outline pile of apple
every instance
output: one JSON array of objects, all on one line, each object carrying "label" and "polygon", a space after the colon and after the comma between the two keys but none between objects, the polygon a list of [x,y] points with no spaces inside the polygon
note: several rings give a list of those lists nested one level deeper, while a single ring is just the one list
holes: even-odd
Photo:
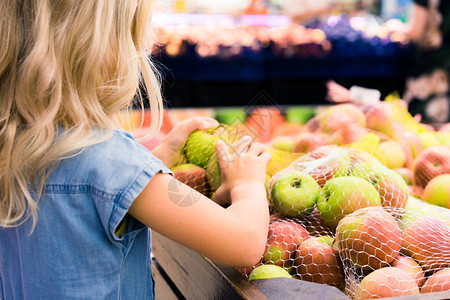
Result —
[{"label": "pile of apple", "polygon": [[[266,251],[259,264],[252,269],[239,269],[244,274],[257,273],[267,265],[274,265],[284,269],[294,278],[331,285],[343,290],[353,299],[366,299],[372,297],[389,297],[446,290],[450,289],[450,182],[446,181],[449,176],[450,155],[448,125],[437,131],[411,117],[401,100],[390,100],[380,103],[358,106],[349,104],[327,107],[298,132],[287,136],[274,138],[271,145],[301,155],[284,169],[272,175],[267,184],[268,197],[273,214],[273,219],[269,230]],[[268,271],[263,277],[253,274],[253,278],[272,277]]]}]

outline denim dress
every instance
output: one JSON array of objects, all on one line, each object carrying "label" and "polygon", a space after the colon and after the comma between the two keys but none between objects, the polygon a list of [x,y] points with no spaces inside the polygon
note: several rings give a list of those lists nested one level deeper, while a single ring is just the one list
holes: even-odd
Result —
[{"label": "denim dress", "polygon": [[[0,228],[0,300],[18,299],[154,299],[154,283],[151,270],[150,247],[150,232],[147,227],[127,214],[129,207],[155,174],[159,172],[172,173],[149,151],[134,140],[131,135],[123,131],[115,131],[112,137],[107,141],[87,148],[76,156],[62,160],[51,174],[46,182],[39,205],[37,224],[34,230],[30,235],[31,219],[22,225],[14,228]],[[126,220],[126,228],[121,235],[116,234],[122,220]]]}]

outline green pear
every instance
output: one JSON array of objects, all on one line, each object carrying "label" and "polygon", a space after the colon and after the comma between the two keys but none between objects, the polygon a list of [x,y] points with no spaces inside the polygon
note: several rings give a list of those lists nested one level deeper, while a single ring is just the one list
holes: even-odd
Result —
[{"label": "green pear", "polygon": [[381,199],[376,189],[367,181],[361,178],[353,176],[347,176],[343,177],[339,177],[329,180],[322,189],[317,200],[317,207],[321,216],[328,225],[333,228],[336,228],[340,220],[349,214],[361,208],[375,206],[381,206]]},{"label": "green pear", "polygon": [[409,188],[402,176],[396,172],[387,168],[387,167],[380,164],[366,163],[361,163],[353,168],[352,172],[349,174],[352,176],[363,178],[372,184],[380,195],[382,206],[387,210],[395,217],[396,217],[400,214],[407,204],[409,196]]}]

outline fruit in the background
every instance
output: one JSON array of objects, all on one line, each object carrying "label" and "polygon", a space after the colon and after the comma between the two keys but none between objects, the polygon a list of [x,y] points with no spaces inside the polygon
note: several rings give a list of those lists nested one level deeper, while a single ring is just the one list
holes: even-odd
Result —
[{"label": "fruit in the background", "polygon": [[437,137],[440,143],[440,145],[445,145],[450,146],[450,131],[448,132],[444,132],[438,131],[436,134]]},{"label": "fruit in the background", "polygon": [[397,268],[391,267],[385,267],[374,271],[365,277],[358,286],[355,291],[354,299],[356,300],[393,297],[396,297],[419,294],[419,289],[413,278],[405,272]]},{"label": "fruit in the background", "polygon": [[281,267],[275,265],[265,264],[267,265],[262,265],[257,267],[251,271],[248,280],[251,281],[257,279],[278,278],[283,277],[288,278],[292,278],[288,271]]},{"label": "fruit in the background", "polygon": [[[380,161],[373,155],[368,152],[368,151],[358,148],[348,148],[348,147],[344,149],[346,149],[351,160],[351,166],[350,171],[354,169],[357,165],[364,163],[369,163],[372,165],[380,165]],[[374,143],[373,147],[375,147],[377,143]],[[370,150],[374,151],[374,148]]]},{"label": "fruit in the background", "polygon": [[307,153],[327,144],[327,142],[323,135],[316,133],[308,132],[304,132],[300,133],[295,139],[294,145],[292,149],[293,152],[298,153]]},{"label": "fruit in the background", "polygon": [[207,181],[206,175],[206,171],[204,169],[197,166],[193,164],[182,164],[175,166],[172,170],[174,174],[174,178],[196,190],[200,193],[206,196],[210,196],[211,190]]},{"label": "fruit in the background", "polygon": [[299,217],[303,215],[307,215],[311,213],[315,206],[320,190],[319,186],[313,177],[304,173],[296,171],[293,171],[280,176],[273,186],[271,192],[271,202],[273,207],[284,216],[291,217]]},{"label": "fruit in the background", "polygon": [[395,267],[400,269],[411,275],[413,279],[415,279],[416,282],[419,288],[422,286],[426,279],[422,268],[415,260],[410,257],[405,256],[401,255],[398,255],[392,263],[392,267]]},{"label": "fruit in the background", "polygon": [[413,167],[413,181],[414,185],[425,188],[429,181],[433,178],[439,175],[444,174],[450,174],[450,147],[446,146],[435,146],[426,149],[415,159]]},{"label": "fruit in the background", "polygon": [[274,130],[272,135],[273,139],[277,137],[290,136],[294,136],[298,134],[302,131],[303,127],[302,125],[295,123],[284,122],[280,124],[274,129]]},{"label": "fruit in the background", "polygon": [[338,129],[332,133],[328,134],[326,138],[327,142],[327,144],[338,145],[346,145],[357,141],[361,139],[366,135],[368,134],[368,133],[367,129],[363,127],[353,126],[343,126],[342,128]]},{"label": "fruit in the background", "polygon": [[270,143],[271,147],[272,147],[275,149],[291,152],[292,152],[293,149],[295,144],[295,140],[293,137],[285,136],[275,136]]},{"label": "fruit in the background", "polygon": [[219,108],[221,109],[216,109],[214,114],[214,118],[220,123],[228,125],[235,124],[240,124],[245,122],[247,115],[246,111],[242,108]]},{"label": "fruit in the background", "polygon": [[339,221],[347,215],[356,211],[361,208],[376,206],[381,206],[381,199],[376,189],[367,181],[361,178],[352,176],[342,177],[334,178],[327,182],[320,192],[317,203],[317,207],[321,216],[330,227],[335,228],[338,226]]},{"label": "fruit in the background", "polygon": [[394,118],[393,112],[387,104],[383,102],[379,102],[368,105],[363,106],[362,109],[365,115],[366,119],[366,127],[375,130],[384,134],[392,138],[393,133],[393,129],[391,125]]},{"label": "fruit in the background", "polygon": [[351,160],[346,150],[341,147],[333,145],[327,145],[318,148],[311,152],[300,157],[296,162],[296,169],[303,171],[312,176],[320,186],[324,186],[330,179],[347,175],[351,166]]},{"label": "fruit in the background", "polygon": [[450,227],[450,210],[442,207],[430,204],[410,195],[407,205],[404,210],[398,221],[400,227],[402,231],[412,223],[425,217],[432,217],[442,221]]},{"label": "fruit in the background", "polygon": [[446,123],[446,124],[439,128],[439,132],[446,132],[450,133],[450,123]]},{"label": "fruit in the background", "polygon": [[215,146],[217,142],[220,138],[220,132],[212,130],[204,131],[200,130],[196,130],[190,134],[185,144],[184,148],[184,152],[188,162],[196,165],[202,168],[205,168],[212,155],[215,153]]},{"label": "fruit in the background", "polygon": [[298,246],[305,240],[309,238],[309,234],[302,225],[292,221],[278,221],[270,223],[266,248],[262,259],[263,263],[273,264],[288,269],[292,268],[294,254]]},{"label": "fruit in the background", "polygon": [[428,278],[422,287],[421,292],[422,293],[427,293],[443,291],[449,291],[450,289],[450,268],[445,268],[435,273],[428,277]]},{"label": "fruit in the background", "polygon": [[270,153],[272,157],[271,161],[268,164],[266,169],[266,173],[270,176],[272,176],[286,168],[298,158],[300,157],[300,154],[294,153],[288,151],[277,149],[270,147],[269,147],[265,150]]},{"label": "fruit in the background", "polygon": [[427,131],[423,132],[419,132],[418,135],[418,136],[423,145],[424,149],[426,149],[433,146],[438,146],[441,144],[439,140],[435,131]]},{"label": "fruit in the background", "polygon": [[404,136],[409,145],[409,150],[411,151],[411,155],[413,159],[417,157],[424,149],[422,142],[417,134],[413,132],[409,131],[405,131],[404,134]]},{"label": "fruit in the background", "polygon": [[398,216],[403,210],[406,205],[409,198],[409,190],[408,186],[401,176],[394,171],[380,165],[368,163],[363,163],[354,167],[350,175],[362,178],[372,184],[377,191],[381,199],[381,205],[387,210],[395,216]]},{"label": "fruit in the background", "polygon": [[400,175],[408,186],[412,185],[412,181],[413,173],[411,169],[405,168],[397,168],[393,170]]},{"label": "fruit in the background", "polygon": [[435,177],[429,181],[425,188],[422,196],[422,200],[431,204],[441,206],[450,209],[450,174],[443,174]]},{"label": "fruit in the background", "polygon": [[331,285],[340,289],[344,287],[345,283],[344,269],[340,260],[338,249],[333,247],[334,238],[330,236],[323,236],[321,237],[311,237],[299,245],[295,254],[294,268],[301,279],[312,282]]},{"label": "fruit in the background", "polygon": [[285,122],[285,118],[281,111],[275,107],[256,107],[253,111],[249,113],[245,125],[252,129],[260,138],[259,142],[266,143],[272,139],[274,130],[281,124]]},{"label": "fruit in the background", "polygon": [[285,116],[286,114],[286,119],[289,123],[306,124],[309,120],[315,116],[315,109],[314,107],[304,106],[295,107],[290,107],[286,109]]},{"label": "fruit in the background", "polygon": [[406,155],[400,143],[393,140],[385,141],[379,143],[377,151],[375,152],[375,156],[386,165],[389,169],[393,169],[400,168],[404,167],[406,162]]},{"label": "fruit in the background", "polygon": [[336,229],[336,244],[340,252],[341,257],[344,257],[357,267],[364,269],[378,269],[389,264],[396,258],[399,253],[401,245],[401,231],[395,219],[381,207],[368,207],[357,210],[353,213],[346,216],[340,221]]},{"label": "fruit in the background", "polygon": [[138,128],[132,132],[133,137],[142,145],[149,150],[152,150],[158,145],[162,142],[165,136],[164,134],[160,133],[154,136],[147,140],[140,140],[148,133],[148,129],[142,128]]},{"label": "fruit in the background", "polygon": [[326,109],[317,116],[319,121],[321,131],[328,133],[334,132],[340,130],[344,127],[366,127],[366,118],[364,114],[357,106],[350,104],[340,104],[338,105],[334,105]]},{"label": "fruit in the background", "polygon": [[438,219],[430,217],[423,217],[410,223],[404,230],[402,236],[402,253],[412,257],[420,264],[425,271],[436,271],[441,269],[450,267],[450,227]]}]

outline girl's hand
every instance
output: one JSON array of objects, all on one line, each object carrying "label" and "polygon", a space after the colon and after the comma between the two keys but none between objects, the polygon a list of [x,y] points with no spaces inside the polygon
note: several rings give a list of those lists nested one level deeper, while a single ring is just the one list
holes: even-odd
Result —
[{"label": "girl's hand", "polygon": [[219,125],[218,121],[212,118],[206,117],[192,117],[181,122],[176,125],[163,140],[160,144],[153,149],[152,153],[162,161],[167,167],[171,168],[177,161],[180,157],[182,148],[190,134],[197,129],[201,130],[205,130]]},{"label": "girl's hand", "polygon": [[218,156],[219,163],[221,170],[221,176],[222,184],[214,195],[213,201],[221,205],[231,203],[231,191],[236,187],[243,184],[254,183],[264,185],[266,180],[266,168],[268,163],[271,159],[270,153],[266,152],[264,146],[259,143],[252,143],[252,139],[248,136],[244,136],[235,144],[230,146],[225,144],[223,140],[219,140],[216,145],[216,152]]}]

